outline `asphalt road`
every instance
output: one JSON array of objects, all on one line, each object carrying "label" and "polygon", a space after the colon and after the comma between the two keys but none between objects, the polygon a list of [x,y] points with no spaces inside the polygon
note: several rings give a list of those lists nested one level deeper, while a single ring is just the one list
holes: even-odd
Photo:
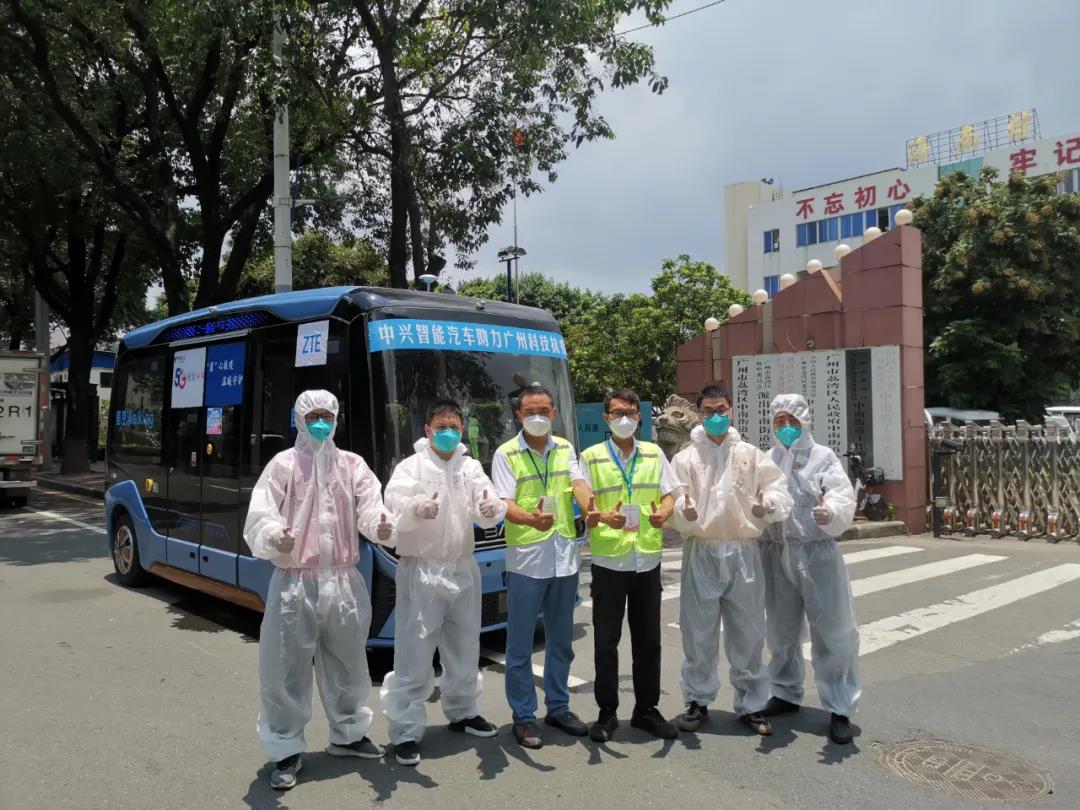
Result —
[{"label": "asphalt road", "polygon": [[[1080,808],[1080,715],[1074,690],[1080,670],[1080,547],[1073,543],[905,538],[844,544],[863,634],[864,697],[856,721],[861,732],[852,746],[840,749],[823,737],[827,719],[810,684],[807,708],[792,719],[781,718],[771,739],[749,736],[731,714],[727,680],[703,730],[664,744],[622,724],[615,740],[603,746],[550,731],[545,749],[527,753],[513,742],[503,691],[500,636],[485,637],[483,714],[504,727],[497,738],[477,740],[449,734],[437,704],[432,703],[420,767],[327,757],[325,719],[316,699],[301,784],[287,795],[267,788],[268,769],[255,737],[259,616],[164,582],[139,591],[117,585],[106,549],[100,502],[41,492],[28,509],[0,512],[0,751],[0,808],[324,807],[385,802],[398,806],[735,807],[976,807],[984,803],[905,780],[882,765],[892,747],[903,742],[942,740],[1022,757],[1053,782],[1053,791],[1033,806]],[[681,654],[678,620],[679,551],[665,552],[663,712],[672,716],[682,709],[677,680]],[[926,766],[968,791],[1031,784],[1027,777],[994,760],[968,761],[963,751],[956,759],[932,758]],[[587,603],[577,610],[572,709],[593,720],[591,615]],[[624,706],[631,706],[628,639],[623,634]],[[376,682],[391,664],[388,654],[370,656]],[[372,737],[387,742],[386,722],[377,715]]]}]

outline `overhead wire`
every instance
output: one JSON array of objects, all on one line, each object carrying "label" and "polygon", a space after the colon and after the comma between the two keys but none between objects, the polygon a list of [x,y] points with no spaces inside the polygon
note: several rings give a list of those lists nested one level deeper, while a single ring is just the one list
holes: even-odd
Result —
[{"label": "overhead wire", "polygon": [[[698,7],[664,18],[663,24],[707,9],[722,4],[728,0],[714,0],[714,1]],[[622,31],[616,33],[616,36],[623,36],[632,33],[650,28],[656,27],[656,24],[649,23],[643,25]]]}]

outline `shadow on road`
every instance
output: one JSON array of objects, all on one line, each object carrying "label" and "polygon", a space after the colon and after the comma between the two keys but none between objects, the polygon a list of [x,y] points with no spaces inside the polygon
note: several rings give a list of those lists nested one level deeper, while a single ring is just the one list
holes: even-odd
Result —
[{"label": "shadow on road", "polygon": [[52,523],[48,528],[39,528],[30,524],[5,526],[0,535],[0,563],[22,566],[84,561],[107,558],[109,554],[105,536],[91,533],[76,526]]}]

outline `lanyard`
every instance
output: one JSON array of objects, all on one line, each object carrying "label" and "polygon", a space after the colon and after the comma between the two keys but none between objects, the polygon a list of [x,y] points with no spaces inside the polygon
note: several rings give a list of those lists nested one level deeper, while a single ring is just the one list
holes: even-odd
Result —
[{"label": "lanyard", "polygon": [[632,452],[632,458],[630,462],[629,475],[619,460],[618,455],[615,450],[613,442],[609,439],[608,444],[609,454],[619,470],[625,483],[628,495],[628,500],[632,501],[633,495],[633,479],[639,454],[636,450]]},{"label": "lanyard", "polygon": [[554,448],[550,448],[544,457],[544,472],[541,473],[540,468],[536,461],[535,454],[532,448],[526,447],[527,452],[530,459],[538,476],[541,480],[544,487],[544,491],[547,492],[547,484],[550,476],[549,467],[550,456]]}]

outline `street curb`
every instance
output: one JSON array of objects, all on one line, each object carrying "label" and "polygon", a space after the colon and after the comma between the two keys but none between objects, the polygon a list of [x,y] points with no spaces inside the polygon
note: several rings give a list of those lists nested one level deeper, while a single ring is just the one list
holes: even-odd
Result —
[{"label": "street curb", "polygon": [[900,536],[907,536],[909,532],[906,524],[901,521],[868,521],[855,524],[839,537],[840,541],[878,539]]},{"label": "street curb", "polygon": [[100,489],[47,478],[37,478],[38,487],[42,489],[65,492],[103,501],[104,499],[104,492]]}]

